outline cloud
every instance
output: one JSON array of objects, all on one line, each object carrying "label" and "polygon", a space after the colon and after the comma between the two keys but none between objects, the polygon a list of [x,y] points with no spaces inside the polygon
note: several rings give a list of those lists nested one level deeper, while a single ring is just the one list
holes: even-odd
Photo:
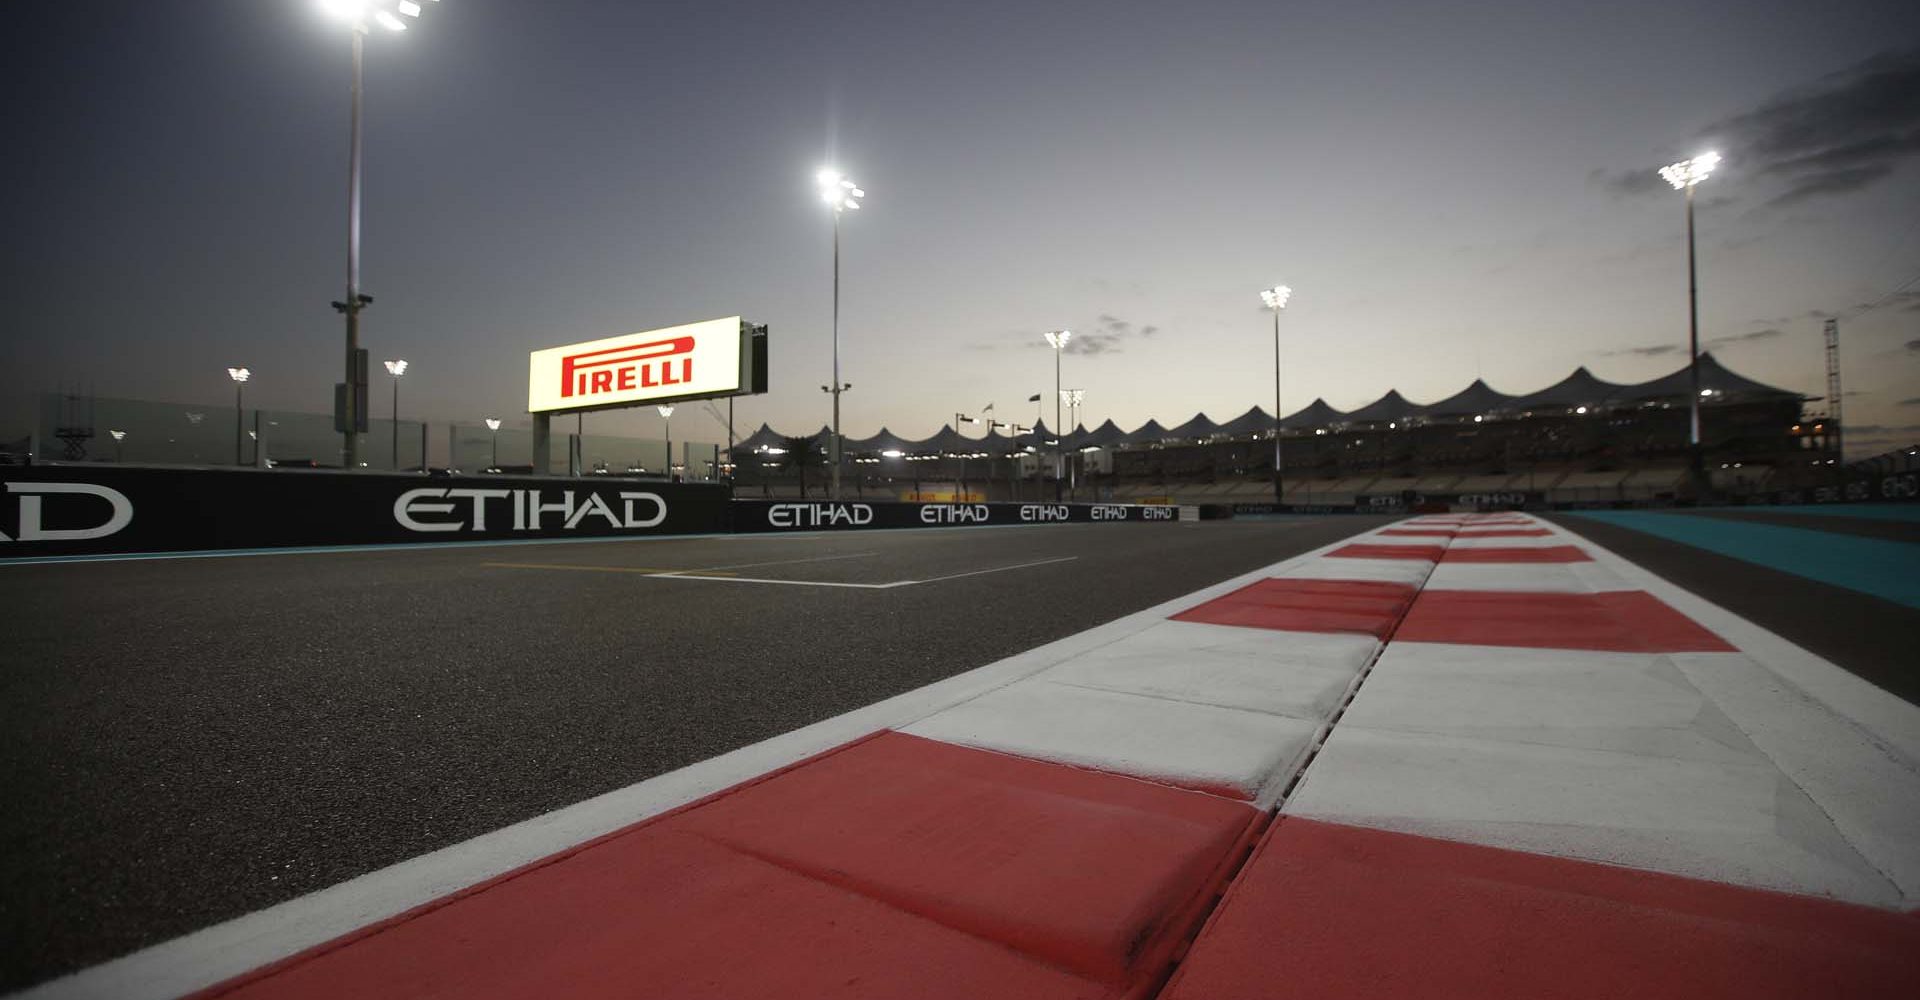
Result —
[{"label": "cloud", "polygon": [[1904,407],[1911,406],[1920,406],[1920,397],[1911,397],[1906,399],[1901,400],[1895,405]]},{"label": "cloud", "polygon": [[1785,336],[1785,331],[1778,328],[1769,327],[1764,329],[1740,334],[1727,335],[1708,339],[1705,343],[1707,347],[1726,346],[1742,343],[1766,340]]},{"label": "cloud", "polygon": [[1073,355],[1094,355],[1120,352],[1127,341],[1134,338],[1150,337],[1159,332],[1160,327],[1152,325],[1139,325],[1104,311],[1096,317],[1092,329],[1076,329],[1072,338],[1065,349],[1065,353]]},{"label": "cloud", "polygon": [[1907,351],[1912,352],[1920,353],[1920,339],[1913,339],[1905,342],[1904,346]]},{"label": "cloud", "polygon": [[[1729,169],[1782,182],[1786,187],[1768,203],[1780,208],[1822,197],[1841,195],[1871,187],[1920,154],[1920,48],[1886,51],[1804,86],[1778,94],[1751,110],[1728,117],[1703,129],[1700,136],[1719,145]],[[1598,169],[1589,172],[1590,181],[1618,196],[1634,196],[1667,189],[1654,170],[1645,167],[1621,171]]]},{"label": "cloud", "polygon": [[[1703,351],[1740,344],[1767,340],[1785,336],[1785,331],[1778,328],[1769,327],[1761,330],[1710,338],[1702,342]],[[1631,356],[1652,358],[1674,354],[1685,353],[1685,347],[1678,343],[1657,344],[1596,352],[1600,356]]]},{"label": "cloud", "polygon": [[1617,196],[1636,196],[1669,189],[1667,183],[1661,179],[1655,171],[1646,169],[1633,169],[1614,171],[1596,167],[1588,173],[1589,182]]},{"label": "cloud", "polygon": [[1659,344],[1596,352],[1601,356],[1623,356],[1656,357],[1683,352],[1683,348],[1676,344]]},{"label": "cloud", "polygon": [[1841,194],[1865,188],[1892,172],[1892,165],[1876,165],[1819,173],[1799,178],[1790,190],[1770,200],[1768,204],[1775,207],[1787,207],[1818,196]]},{"label": "cloud", "polygon": [[1117,352],[1124,338],[1118,334],[1102,332],[1078,333],[1068,343],[1064,353],[1075,355],[1093,355]]},{"label": "cloud", "polygon": [[1818,196],[1840,194],[1871,186],[1920,153],[1920,48],[1884,52],[1812,84],[1778,95],[1758,108],[1710,126],[1705,134],[1726,136],[1733,165],[1753,173],[1784,178],[1788,189],[1773,199],[1775,205],[1791,204]]}]

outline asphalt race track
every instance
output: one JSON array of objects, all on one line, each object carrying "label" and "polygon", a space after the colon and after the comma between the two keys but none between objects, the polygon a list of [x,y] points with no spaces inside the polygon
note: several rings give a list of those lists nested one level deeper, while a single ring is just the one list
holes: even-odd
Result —
[{"label": "asphalt race track", "polygon": [[1,991],[71,971],[927,684],[1384,523],[1388,518],[1336,517],[1166,525],[1090,525],[537,544],[0,566],[6,637],[0,651],[0,764],[9,806],[0,812]]}]

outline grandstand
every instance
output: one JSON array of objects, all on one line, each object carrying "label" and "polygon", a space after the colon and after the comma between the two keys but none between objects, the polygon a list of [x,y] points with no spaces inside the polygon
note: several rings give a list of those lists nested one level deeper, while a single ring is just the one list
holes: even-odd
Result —
[{"label": "grandstand", "polygon": [[[1395,389],[1353,411],[1340,411],[1319,398],[1281,420],[1286,503],[1348,507],[1364,498],[1400,495],[1524,493],[1549,503],[1602,503],[1671,498],[1680,490],[1687,461],[1689,376],[1686,367],[1639,385],[1606,382],[1582,367],[1544,389],[1513,396],[1479,381],[1435,403],[1414,403]],[[1223,423],[1201,413],[1168,429],[1155,419],[1128,433],[1109,420],[1092,429],[1077,427],[1059,443],[1069,457],[1068,482],[1081,499],[1169,498],[1192,503],[1257,503],[1273,501],[1273,417],[1257,406]],[[1043,424],[1032,434],[968,438],[949,425],[925,440],[907,440],[886,430],[870,438],[845,440],[847,493],[870,497],[936,492],[1000,499],[1053,497],[1053,432]],[[1824,419],[1803,414],[1810,397],[1745,378],[1706,353],[1700,360],[1704,452],[1716,488],[1732,490],[1770,488],[1828,472],[1837,435]],[[764,426],[733,450],[740,492],[779,495],[818,494],[826,484],[829,430],[789,437]]]}]

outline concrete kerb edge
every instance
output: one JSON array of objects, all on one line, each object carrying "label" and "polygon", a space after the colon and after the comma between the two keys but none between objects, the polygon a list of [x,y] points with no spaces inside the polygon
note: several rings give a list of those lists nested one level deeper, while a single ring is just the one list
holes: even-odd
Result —
[{"label": "concrete kerb edge", "polygon": [[169,1000],[223,981],[599,837],[880,730],[894,729],[1031,676],[1060,662],[1151,627],[1176,612],[1223,595],[1332,551],[1367,530],[1055,641],[903,694],[350,879],[341,883],[126,955],[13,994],[19,1000],[72,1000],[110,997],[131,1000]]}]

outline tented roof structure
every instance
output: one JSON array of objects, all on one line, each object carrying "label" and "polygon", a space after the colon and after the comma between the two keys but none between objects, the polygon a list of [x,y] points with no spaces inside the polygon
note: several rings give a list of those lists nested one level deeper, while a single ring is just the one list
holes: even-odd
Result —
[{"label": "tented roof structure", "polygon": [[860,439],[848,438],[844,443],[844,450],[849,453],[881,452],[889,450],[914,451],[914,442],[907,441],[883,427],[880,432],[870,437]]},{"label": "tented roof structure", "polygon": [[1517,411],[1536,409],[1569,408],[1583,405],[1597,406],[1614,397],[1628,387],[1596,378],[1585,366],[1581,366],[1565,378],[1551,386],[1533,393],[1513,398],[1506,408]]},{"label": "tented roof structure", "polygon": [[[1699,360],[1700,387],[1720,395],[1751,398],[1780,397],[1801,398],[1799,394],[1772,387],[1737,374],[1724,367],[1711,353],[1703,353]],[[1646,382],[1622,387],[1617,399],[1634,402],[1690,396],[1693,390],[1689,370],[1684,367],[1672,374]]]},{"label": "tented roof structure", "polygon": [[920,442],[921,448],[915,449],[930,454],[966,454],[981,450],[980,440],[966,437],[950,425],[943,425],[940,431],[924,442]]},{"label": "tented roof structure", "polygon": [[1504,409],[1515,397],[1494,390],[1481,379],[1476,378],[1474,382],[1460,392],[1424,407],[1424,415],[1432,417],[1465,416],[1490,413]]},{"label": "tented roof structure", "polygon": [[1154,419],[1149,419],[1146,423],[1127,435],[1122,443],[1129,444],[1136,444],[1157,443],[1170,436],[1168,431]]},{"label": "tented roof structure", "polygon": [[1085,441],[1081,443],[1080,447],[1110,447],[1124,440],[1127,435],[1109,418],[1100,425],[1088,433]]},{"label": "tented roof structure", "polygon": [[1290,415],[1284,417],[1282,421],[1283,427],[1290,429],[1306,429],[1326,426],[1351,420],[1350,415],[1331,406],[1322,398],[1316,398],[1312,403]]},{"label": "tented roof structure", "polygon": [[1219,433],[1219,426],[1203,412],[1197,414],[1189,420],[1166,432],[1166,436],[1179,439],[1196,439],[1203,438]]},{"label": "tented roof structure", "polygon": [[1274,425],[1273,416],[1256,405],[1240,416],[1219,426],[1218,432],[1232,436],[1238,436],[1270,432]]},{"label": "tented roof structure", "polygon": [[1425,408],[1407,400],[1396,390],[1390,390],[1380,398],[1346,415],[1346,421],[1358,423],[1383,423],[1402,420],[1424,414]]},{"label": "tented roof structure", "polygon": [[[1686,398],[1692,390],[1687,367],[1646,382],[1626,386],[1599,379],[1583,366],[1549,387],[1520,396],[1505,395],[1478,378],[1461,391],[1430,405],[1415,404],[1395,390],[1352,412],[1341,412],[1320,398],[1284,418],[1284,427],[1298,432],[1347,423],[1387,423],[1425,416],[1455,418],[1487,413],[1569,409],[1580,406],[1631,405],[1643,402]],[[1128,433],[1109,419],[1091,430],[1078,426],[1062,440],[1065,448],[1140,446],[1171,440],[1197,440],[1220,434],[1243,436],[1263,433],[1271,429],[1272,416],[1257,405],[1223,425],[1200,413],[1170,431],[1152,419]],[[946,425],[928,439],[906,440],[884,428],[873,437],[847,440],[848,452],[900,451],[914,455],[988,453],[1003,454],[1032,446],[1047,450],[1054,433],[1042,420],[1037,429],[1008,437],[994,430],[976,439]],[[1801,394],[1762,384],[1731,371],[1709,353],[1700,357],[1701,386],[1720,395],[1739,400],[1801,400]],[[736,451],[786,447],[788,438],[765,424],[737,444]],[[829,427],[810,435],[821,450],[832,437]]]}]

